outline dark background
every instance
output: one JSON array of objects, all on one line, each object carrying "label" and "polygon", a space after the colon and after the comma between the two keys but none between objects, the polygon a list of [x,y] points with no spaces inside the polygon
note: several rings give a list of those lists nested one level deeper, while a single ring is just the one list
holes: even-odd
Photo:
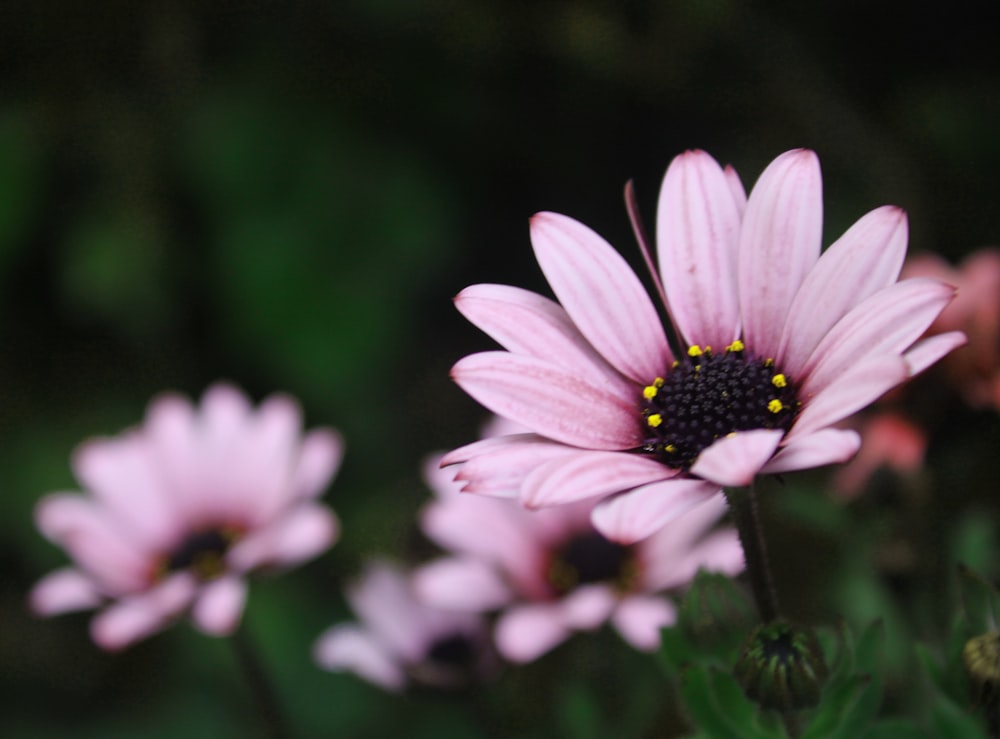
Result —
[{"label": "dark background", "polygon": [[[215,379],[228,377],[257,399],[281,389],[301,399],[309,425],[336,425],[349,440],[345,465],[326,498],[345,522],[337,547],[298,571],[253,585],[245,622],[275,671],[284,698],[305,735],[476,736],[486,710],[497,735],[522,733],[553,705],[578,710],[562,691],[568,664],[597,693],[614,695],[614,672],[649,669],[606,634],[506,676],[484,696],[422,694],[393,699],[347,676],[324,674],[309,662],[308,647],[323,627],[348,616],[340,590],[368,556],[383,553],[416,562],[433,551],[415,532],[414,515],[427,495],[418,471],[425,454],[471,441],[485,415],[448,380],[448,367],[463,354],[491,345],[453,310],[449,298],[472,282],[504,282],[546,291],[527,239],[527,218],[539,209],[563,212],[589,224],[639,264],[621,198],[623,183],[633,177],[650,228],[661,175],[674,154],[700,147],[738,168],[748,189],[767,161],[791,147],[814,148],[824,168],[826,244],[863,213],[886,202],[901,205],[910,215],[911,251],[935,250],[954,259],[997,238],[1000,158],[997,33],[992,3],[816,2],[632,2],[455,0],[243,3],[0,1],[0,732],[7,736],[245,736],[258,725],[228,643],[199,635],[185,624],[112,657],[88,642],[86,614],[38,621],[24,607],[30,585],[66,558],[37,533],[30,512],[42,493],[75,487],[67,458],[79,440],[138,423],[149,397],[168,387],[197,396]],[[792,604],[808,617],[821,617],[833,571],[875,612],[846,562],[827,550],[793,587]],[[988,422],[988,441],[973,450],[997,449],[996,423]],[[996,463],[977,498],[989,500]],[[779,549],[804,545],[792,535]]]}]

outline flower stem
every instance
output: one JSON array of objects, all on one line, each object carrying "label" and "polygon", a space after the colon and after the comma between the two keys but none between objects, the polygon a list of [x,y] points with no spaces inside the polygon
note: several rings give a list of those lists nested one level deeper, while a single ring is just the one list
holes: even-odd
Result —
[{"label": "flower stem", "polygon": [[242,671],[246,674],[254,700],[257,705],[263,724],[263,735],[277,739],[289,739],[292,735],[272,682],[268,675],[255,644],[248,634],[245,627],[239,627],[233,635],[232,640]]},{"label": "flower stem", "polygon": [[760,619],[764,624],[779,618],[780,611],[768,560],[766,548],[760,521],[754,483],[744,488],[725,489],[725,492],[744,552],[746,567]]}]

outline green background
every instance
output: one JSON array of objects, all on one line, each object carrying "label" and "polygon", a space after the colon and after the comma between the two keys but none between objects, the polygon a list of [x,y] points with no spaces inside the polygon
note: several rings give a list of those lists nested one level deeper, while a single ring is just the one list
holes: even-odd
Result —
[{"label": "green background", "polygon": [[[372,554],[418,562],[434,552],[415,529],[415,514],[428,495],[418,472],[426,454],[474,439],[485,414],[449,382],[447,368],[462,355],[491,345],[452,308],[450,297],[472,282],[501,282],[548,291],[531,256],[526,219],[539,209],[562,212],[588,223],[639,264],[620,194],[631,177],[651,227],[660,179],[673,155],[697,147],[739,168],[747,188],[773,156],[799,145],[817,150],[824,170],[826,244],[866,211],[884,203],[900,204],[910,215],[911,251],[934,250],[956,258],[1000,235],[1000,61],[990,3],[818,2],[628,2],[467,0],[207,3],[3,1],[0,5],[0,734],[9,737],[252,736],[262,731],[229,644],[180,625],[119,655],[105,655],[88,641],[86,614],[39,621],[26,612],[25,595],[35,580],[66,561],[33,527],[32,506],[47,491],[75,488],[67,458],[78,441],[136,424],[150,397],[167,388],[198,396],[214,379],[229,378],[258,399],[280,389],[301,399],[309,425],[335,425],[348,439],[345,465],[326,497],[345,525],[338,545],[300,570],[252,585],[246,621],[303,736],[584,736],[593,710],[653,712],[660,701],[654,667],[603,632],[524,668],[506,671],[487,691],[387,696],[349,676],[323,673],[309,661],[309,645],[325,626],[349,617],[340,589]],[[794,503],[766,506],[775,531],[778,584],[795,614],[819,621],[901,612],[917,633],[933,633],[947,617],[935,610],[953,553],[991,566],[998,430],[995,416],[956,414],[940,454],[935,501],[901,517],[894,502],[864,501],[848,509],[828,503],[819,476],[790,477]],[[875,547],[898,534],[909,541],[920,565],[900,573],[879,569]],[[938,579],[920,590],[924,564]]]}]

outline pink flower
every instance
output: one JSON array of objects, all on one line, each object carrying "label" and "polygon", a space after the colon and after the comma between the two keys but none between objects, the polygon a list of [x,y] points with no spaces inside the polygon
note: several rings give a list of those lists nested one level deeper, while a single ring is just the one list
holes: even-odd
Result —
[{"label": "pink flower", "polygon": [[348,623],[335,625],[321,635],[314,646],[314,658],[319,665],[331,671],[348,670],[385,689],[395,691],[403,689],[411,679],[423,684],[439,687],[457,687],[476,677],[486,675],[495,665],[495,656],[490,649],[485,621],[477,615],[438,609],[420,602],[413,594],[408,576],[390,563],[378,561],[369,564],[361,580],[348,590],[348,599],[361,624]]},{"label": "pink flower", "polygon": [[529,662],[559,644],[576,630],[592,630],[609,621],[629,643],[640,650],[653,651],[660,645],[660,629],[674,622],[674,606],[661,592],[684,587],[701,567],[734,575],[743,569],[743,552],[734,529],[710,530],[726,510],[721,495],[677,518],[640,543],[624,545],[610,541],[594,529],[590,522],[591,501],[534,511],[526,510],[513,501],[464,495],[434,459],[427,467],[426,478],[438,497],[422,513],[422,527],[427,536],[451,553],[414,573],[415,589],[426,602],[460,611],[479,612],[503,609],[494,634],[499,654],[514,662]]},{"label": "pink flower", "polygon": [[459,293],[455,304],[464,315],[507,349],[465,356],[451,371],[456,383],[487,408],[528,428],[530,433],[480,441],[447,454],[444,464],[462,464],[457,476],[469,492],[517,497],[530,508],[601,498],[593,510],[592,522],[604,535],[623,544],[642,539],[691,508],[716,496],[722,487],[748,485],[759,473],[778,473],[845,461],[859,449],[859,434],[832,426],[920,371],[965,341],[959,330],[917,341],[953,297],[953,288],[933,278],[896,282],[906,251],[907,219],[899,208],[881,207],[865,215],[821,255],[822,205],[819,163],[813,151],[793,150],[780,156],[766,168],[747,199],[733,169],[724,170],[706,152],[690,151],[674,159],[666,173],[659,200],[657,231],[660,274],[652,273],[671,322],[665,327],[652,300],[622,257],[595,232],[567,216],[540,212],[531,221],[531,238],[537,260],[560,303],[508,285],[475,285]]},{"label": "pink flower", "polygon": [[884,411],[857,421],[858,430],[865,442],[856,457],[838,471],[833,480],[833,488],[843,498],[853,498],[859,494],[876,471],[886,466],[901,474],[912,474],[922,467],[927,446],[926,432],[911,421],[893,411]]},{"label": "pink flower", "polygon": [[119,649],[160,630],[188,610],[196,627],[209,634],[226,635],[237,627],[246,597],[245,576],[254,569],[290,567],[317,555],[336,541],[339,522],[330,510],[315,502],[337,470],[342,453],[342,439],[329,428],[301,434],[301,411],[291,398],[273,395],[254,411],[246,397],[231,385],[218,384],[207,390],[198,409],[181,396],[163,395],[150,404],[144,424],[115,437],[85,441],[71,458],[75,475],[89,494],[56,493],[43,498],[36,507],[36,522],[43,534],[68,552],[77,565],[51,573],[35,586],[30,598],[33,609],[43,615],[100,607],[90,626],[95,643],[107,650]]},{"label": "pink flower", "polygon": [[949,355],[940,365],[954,388],[970,407],[1000,409],[1000,248],[980,249],[967,256],[958,267],[952,267],[938,255],[922,254],[906,261],[902,273],[904,277],[930,277],[957,286],[957,296],[931,325],[928,334],[933,335],[956,330],[962,330],[969,338],[968,344]]}]

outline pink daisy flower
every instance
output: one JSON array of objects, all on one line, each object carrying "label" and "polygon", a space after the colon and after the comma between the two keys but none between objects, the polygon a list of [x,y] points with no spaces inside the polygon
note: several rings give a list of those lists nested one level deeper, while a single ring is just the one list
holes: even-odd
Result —
[{"label": "pink daisy flower", "polygon": [[478,615],[439,609],[422,602],[415,597],[409,577],[389,562],[377,561],[368,565],[361,580],[348,589],[348,601],[362,623],[336,624],[318,638],[313,650],[314,659],[323,668],[333,671],[351,671],[374,684],[391,691],[403,690],[410,680],[436,687],[458,687],[472,679],[489,674],[495,666],[496,658],[490,647],[486,622]]},{"label": "pink daisy flower", "polygon": [[959,330],[917,340],[953,297],[953,288],[935,279],[897,280],[906,251],[907,221],[901,209],[885,206],[866,214],[821,255],[822,208],[820,168],[814,152],[796,149],[780,156],[765,169],[747,199],[736,174],[699,150],[681,154],[668,167],[659,198],[657,226],[658,274],[640,238],[667,316],[666,323],[634,272],[606,241],[583,224],[560,214],[540,213],[531,219],[530,234],[536,258],[559,302],[507,285],[474,285],[455,298],[459,311],[508,350],[473,354],[456,363],[451,374],[462,389],[487,408],[528,428],[530,433],[480,441],[447,454],[444,464],[462,464],[457,476],[469,492],[518,497],[524,505],[535,508],[600,497],[591,517],[596,528],[622,544],[639,540],[691,508],[716,496],[723,487],[747,486],[758,474],[784,472],[844,461],[858,451],[859,434],[832,426],[914,375],[966,340]]},{"label": "pink daisy flower", "polygon": [[86,494],[56,493],[43,498],[36,507],[36,522],[44,535],[69,553],[76,565],[51,573],[36,585],[29,598],[34,611],[44,615],[94,608],[100,609],[90,624],[94,641],[107,650],[119,649],[160,630],[187,611],[198,629],[217,636],[231,633],[238,624],[246,597],[245,577],[252,569],[289,567],[316,556],[336,541],[339,525],[334,513],[316,501],[335,473],[342,455],[342,440],[333,430],[320,429],[301,434],[301,412],[291,397],[271,396],[256,411],[242,392],[224,383],[207,389],[199,409],[178,395],[164,395],[150,403],[144,424],[114,437],[87,441],[74,452],[71,465]]},{"label": "pink daisy flower", "polygon": [[600,534],[590,523],[591,502],[583,502],[532,512],[511,501],[461,494],[458,486],[434,459],[424,473],[437,498],[422,511],[422,527],[427,536],[452,554],[420,568],[414,575],[415,588],[422,599],[437,606],[468,612],[502,611],[495,628],[495,643],[502,657],[515,662],[529,662],[551,649],[579,630],[592,630],[609,621],[627,642],[643,652],[660,647],[660,629],[675,622],[674,604],[661,592],[685,587],[701,567],[734,576],[743,569],[744,555],[734,528],[711,529],[725,512],[725,500],[720,496],[679,517],[643,541],[629,545],[614,543]]}]

